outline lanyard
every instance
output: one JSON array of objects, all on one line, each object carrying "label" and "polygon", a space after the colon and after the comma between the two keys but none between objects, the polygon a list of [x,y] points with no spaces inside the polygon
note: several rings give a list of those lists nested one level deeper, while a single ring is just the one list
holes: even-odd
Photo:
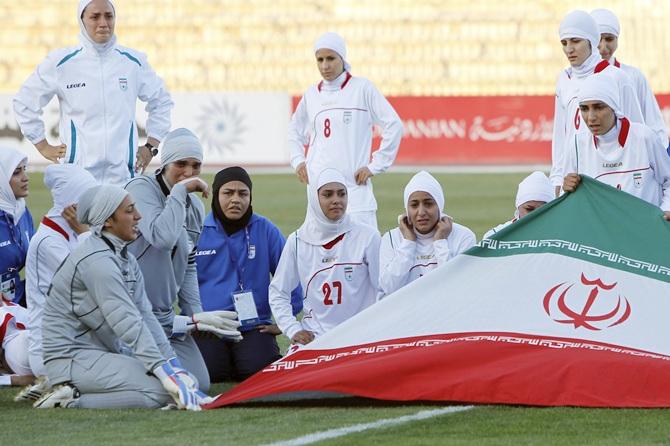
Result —
[{"label": "lanyard", "polygon": [[[4,215],[8,226],[10,236],[12,240],[20,249],[23,253],[24,247],[23,239],[22,235],[21,228],[18,223],[15,224],[9,217],[6,212]],[[18,234],[18,239],[17,236],[17,232]]]},{"label": "lanyard", "polygon": [[243,256],[238,263],[233,257],[232,252],[232,247],[230,243],[229,243],[227,252],[229,257],[230,262],[235,266],[237,273],[239,289],[244,291],[243,280],[243,276],[246,266],[246,261],[250,255],[250,237],[248,227],[243,228],[245,232],[246,250],[246,256]]}]

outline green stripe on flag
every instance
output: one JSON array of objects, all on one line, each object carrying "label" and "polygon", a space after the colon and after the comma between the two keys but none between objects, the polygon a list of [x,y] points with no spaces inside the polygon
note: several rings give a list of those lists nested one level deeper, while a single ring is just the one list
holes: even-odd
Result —
[{"label": "green stripe on flag", "polygon": [[576,192],[564,195],[505,228],[468,251],[467,254],[482,257],[495,257],[534,253],[555,253],[670,282],[670,222],[663,221],[663,212],[657,207],[626,193],[582,175],[582,181]]}]

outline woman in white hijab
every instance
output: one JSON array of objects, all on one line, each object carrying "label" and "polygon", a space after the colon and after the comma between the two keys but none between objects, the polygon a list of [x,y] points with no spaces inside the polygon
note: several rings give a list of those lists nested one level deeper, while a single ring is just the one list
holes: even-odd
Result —
[{"label": "woman in white hijab", "polygon": [[573,192],[578,187],[581,173],[631,194],[661,208],[665,213],[665,218],[670,220],[670,159],[664,146],[651,128],[643,124],[630,122],[621,109],[618,95],[611,79],[598,74],[593,76],[583,83],[578,99],[581,115],[589,131],[576,135],[572,149],[566,153],[565,177],[563,187],[566,192]]},{"label": "woman in white hijab", "polygon": [[54,273],[63,261],[88,233],[88,227],[79,223],[76,218],[76,207],[81,195],[90,188],[98,184],[90,173],[82,168],[71,164],[54,164],[47,166],[44,177],[44,183],[51,193],[53,200],[53,206],[43,218],[30,244],[27,255],[26,266],[26,285],[28,316],[28,343],[30,366],[34,375],[38,378],[36,384],[23,389],[16,398],[18,400],[39,398],[49,387],[45,379],[46,372],[42,359],[42,339],[41,330],[43,310],[47,292],[51,285]]},{"label": "woman in white hijab", "polygon": [[[378,253],[380,237],[375,228],[356,222],[347,214],[348,194],[344,175],[335,169],[326,169],[314,177],[308,188],[308,207],[305,221],[298,230],[289,235],[269,288],[269,301],[276,323],[293,344],[306,344],[373,304],[378,292]],[[298,321],[292,312],[291,294],[299,283],[302,287],[304,297],[302,321]]]},{"label": "woman in white hijab", "polygon": [[504,228],[515,222],[529,213],[549,202],[555,198],[555,191],[549,179],[543,172],[535,171],[528,176],[519,184],[516,196],[514,218],[491,229],[485,233],[483,238],[489,238]]},{"label": "woman in white hijab", "polygon": [[614,78],[617,91],[621,98],[621,104],[628,118],[633,122],[644,122],[633,84],[626,74],[602,60],[598,50],[600,35],[597,23],[589,13],[578,9],[567,14],[563,19],[559,28],[560,41],[565,55],[570,64],[569,68],[561,71],[558,77],[556,89],[552,143],[552,169],[549,177],[557,195],[563,182],[565,153],[572,142],[576,133],[588,131],[581,121],[577,99],[580,87],[584,80],[595,73],[604,73]]},{"label": "woman in white hijab", "polygon": [[26,174],[27,158],[25,154],[12,148],[0,147],[0,292],[4,300],[15,302],[25,306],[24,283],[20,276],[20,272],[24,267],[30,240],[35,233],[31,214],[26,206],[25,199],[28,195],[28,187],[29,181]]},{"label": "woman in white hijab", "polygon": [[[369,80],[352,75],[344,39],[336,33],[328,32],[319,37],[314,45],[314,54],[322,80],[308,89],[299,103],[290,123],[288,139],[291,165],[295,170],[301,182],[308,184],[311,178],[328,167],[337,168],[344,176],[349,196],[348,213],[352,219],[377,228],[376,210],[377,206],[372,187],[371,177],[387,170],[394,162],[403,132],[403,126],[395,110]],[[378,125],[382,130],[380,148],[372,153],[372,125]],[[308,144],[308,151],[305,158],[305,148]]]},{"label": "woman in white hijab", "polygon": [[618,18],[612,11],[602,8],[591,11],[591,15],[598,24],[601,39],[598,47],[601,57],[615,67],[620,69],[629,76],[634,86],[643,116],[645,122],[659,137],[663,145],[668,147],[668,135],[665,123],[657,101],[645,76],[640,69],[630,65],[621,63],[614,55],[618,47],[618,41],[620,33],[620,26]]},{"label": "woman in white hijab", "polygon": [[[170,114],[173,103],[163,82],[152,69],[145,54],[118,44],[114,34],[117,12],[111,0],[80,0],[77,9],[77,20],[80,28],[79,45],[53,50],[22,86],[14,99],[14,112],[22,132],[44,157],[53,162],[76,164],[90,171],[100,183],[122,185],[137,172],[143,172],[154,153],[157,146],[170,129]],[[60,106],[59,138],[62,143],[53,145],[47,142],[44,123],[41,118],[42,109],[56,95]],[[137,99],[147,103],[146,144],[140,145],[135,117]]]},{"label": "woman in white hijab", "polygon": [[398,217],[398,227],[387,232],[382,238],[380,249],[380,274],[379,283],[381,291],[380,298],[390,294],[447,262],[476,244],[475,234],[468,228],[455,222],[443,212],[445,200],[441,185],[432,175],[424,170],[414,175],[405,188],[404,197],[405,213]]}]

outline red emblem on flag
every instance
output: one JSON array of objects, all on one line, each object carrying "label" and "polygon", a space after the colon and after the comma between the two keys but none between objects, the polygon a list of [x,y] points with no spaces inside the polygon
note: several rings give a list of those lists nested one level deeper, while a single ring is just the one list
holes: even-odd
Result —
[{"label": "red emblem on flag", "polygon": [[[587,297],[583,302],[581,310],[576,310],[570,307],[566,301],[569,292],[575,284],[571,284],[565,287],[566,281],[553,287],[545,294],[543,302],[545,312],[556,322],[567,324],[573,324],[574,328],[583,327],[587,329],[597,331],[618,325],[626,321],[631,313],[631,308],[627,298],[617,295],[616,305],[612,305],[610,310],[599,314],[592,310],[596,300],[609,302],[613,300],[610,293],[618,283],[606,284],[600,279],[589,280],[582,272],[581,277],[581,284],[591,287]],[[552,317],[551,303],[556,298],[554,308],[568,319]],[[570,300],[573,306],[576,300],[573,296]],[[561,294],[557,292],[562,288]]]}]

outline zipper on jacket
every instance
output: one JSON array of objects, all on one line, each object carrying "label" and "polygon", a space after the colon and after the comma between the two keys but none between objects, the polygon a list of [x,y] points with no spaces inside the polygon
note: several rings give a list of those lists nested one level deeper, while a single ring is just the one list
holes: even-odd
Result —
[{"label": "zipper on jacket", "polygon": [[[107,154],[107,143],[108,135],[106,105],[106,96],[105,79],[103,66],[104,62],[102,55],[98,54],[99,59],[100,63],[100,70],[102,89],[101,89],[103,97],[103,109],[104,131],[104,141],[103,146],[104,150],[103,154],[105,162],[108,159]],[[104,184],[105,182],[105,177],[106,169],[103,169],[101,183]]]}]

